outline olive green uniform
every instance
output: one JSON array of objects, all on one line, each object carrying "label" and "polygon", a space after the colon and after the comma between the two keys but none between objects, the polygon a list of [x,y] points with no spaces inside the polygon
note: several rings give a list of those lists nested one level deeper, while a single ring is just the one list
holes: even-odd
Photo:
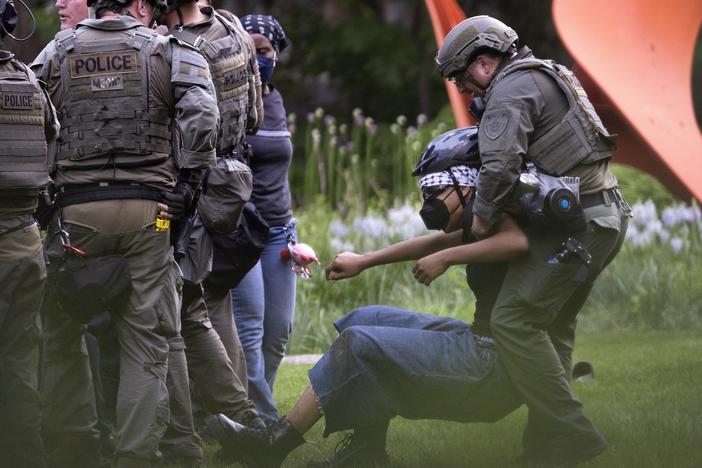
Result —
[{"label": "olive green uniform", "polygon": [[0,50],[0,283],[2,290],[0,294],[0,450],[3,466],[42,467],[48,466],[40,432],[40,403],[38,389],[38,374],[40,343],[39,310],[46,281],[46,271],[41,240],[33,215],[36,208],[39,189],[49,183],[47,160],[47,142],[52,143],[58,132],[58,126],[52,105],[31,71],[8,52]]},{"label": "olive green uniform", "polygon": [[[173,256],[168,233],[154,230],[158,193],[174,188],[179,169],[206,169],[214,159],[219,114],[207,63],[196,51],[172,38],[162,37],[127,15],[83,21],[73,30],[60,32],[34,64],[55,102],[62,128],[54,169],[63,218],[73,245],[90,255],[120,254],[126,258],[133,284],[125,307],[112,311],[120,342],[120,380],[117,401],[117,466],[147,466],[158,457],[158,444],[168,425],[169,410],[166,374],[169,349],[167,339],[178,336],[181,275]],[[81,326],[59,310],[47,313],[43,393],[46,404],[43,428],[65,457],[57,457],[57,464],[79,466],[70,460],[65,441],[81,436],[86,440],[95,436],[95,406]],[[89,190],[85,202],[75,202],[75,190]],[[48,253],[60,254],[57,236],[53,236]],[[125,191],[138,191],[140,196],[124,195]]]},{"label": "olive green uniform", "polygon": [[531,162],[549,174],[580,177],[580,196],[584,203],[587,229],[570,235],[585,246],[592,256],[592,262],[588,270],[577,260],[559,262],[555,257],[568,233],[527,231],[530,247],[528,255],[511,261],[491,319],[492,332],[497,340],[500,359],[530,409],[525,441],[527,452],[544,456],[551,462],[565,462],[588,452],[596,453],[607,445],[583,412],[582,405],[572,394],[570,385],[571,357],[575,339],[576,316],[584,303],[598,274],[614,257],[621,246],[627,226],[627,214],[616,190],[617,180],[607,167],[612,151],[612,138],[605,130],[582,89],[569,71],[555,64],[536,60],[525,46],[514,59],[501,65],[485,93],[486,110],[480,122],[479,141],[482,165],[478,181],[474,212],[492,224],[497,222],[525,162]]},{"label": "olive green uniform", "polygon": [[[229,309],[229,329],[227,334],[218,334],[209,318],[216,311],[208,310],[203,297],[202,285],[186,278],[181,313],[182,335],[185,346],[172,347],[172,353],[179,352],[184,355],[169,362],[169,389],[173,411],[170,425],[160,447],[166,457],[173,459],[198,459],[197,435],[188,428],[193,427],[188,378],[177,378],[184,375],[193,380],[196,398],[208,414],[222,413],[234,420],[245,423],[257,416],[254,403],[248,400],[246,370],[243,352]],[[232,22],[215,13],[211,7],[202,7],[201,11],[208,19],[185,25],[182,31],[171,31],[175,36],[198,48],[209,63],[217,93],[217,100],[221,119],[217,147],[218,156],[228,155],[237,150],[247,132],[254,132],[260,127],[263,117],[261,85],[252,38],[239,26],[235,16]],[[205,243],[198,241],[198,247],[205,248]]]}]

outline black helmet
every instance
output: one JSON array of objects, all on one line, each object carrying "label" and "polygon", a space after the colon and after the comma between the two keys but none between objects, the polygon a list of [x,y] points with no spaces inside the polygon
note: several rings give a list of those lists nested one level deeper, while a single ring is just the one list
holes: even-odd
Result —
[{"label": "black helmet", "polygon": [[480,50],[489,49],[501,53],[507,52],[518,40],[518,36],[514,30],[499,20],[485,15],[480,15],[469,18],[456,25],[446,36],[439,50],[435,59],[438,72],[444,78],[448,78],[464,70],[468,65],[473,55]]},{"label": "black helmet", "polygon": [[0,0],[0,39],[3,39],[7,35],[11,35],[17,25],[18,17],[14,4],[12,0]]},{"label": "black helmet", "polygon": [[196,2],[196,0],[153,0],[156,6],[155,7],[158,17],[164,16],[177,9],[185,5]]},{"label": "black helmet", "polygon": [[476,168],[480,166],[480,161],[478,149],[478,126],[470,126],[455,129],[440,135],[433,139],[426,147],[422,153],[419,160],[412,173],[413,176],[422,176],[431,173],[444,171],[451,167],[459,165],[464,165]]}]

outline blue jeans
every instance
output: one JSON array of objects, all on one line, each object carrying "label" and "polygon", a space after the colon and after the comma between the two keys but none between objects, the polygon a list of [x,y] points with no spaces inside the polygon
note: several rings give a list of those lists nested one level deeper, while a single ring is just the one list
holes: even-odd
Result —
[{"label": "blue jeans", "polygon": [[309,377],[325,418],[325,436],[336,431],[376,426],[397,415],[412,419],[438,419],[465,422],[486,422],[500,419],[520,405],[519,399],[497,361],[494,340],[473,334],[471,325],[456,319],[417,313],[386,306],[369,306],[352,311],[334,323],[340,335],[320,360],[309,372]]},{"label": "blue jeans", "polygon": [[284,354],[293,323],[296,289],[296,275],[292,272],[290,261],[283,261],[280,256],[280,250],[287,246],[288,235],[296,236],[295,222],[293,220],[285,226],[272,227],[268,241],[257,264],[243,279],[237,287],[231,290],[235,322],[245,355],[248,373],[249,398],[254,402],[261,417],[269,419],[279,419],[272,393],[277,371]]}]

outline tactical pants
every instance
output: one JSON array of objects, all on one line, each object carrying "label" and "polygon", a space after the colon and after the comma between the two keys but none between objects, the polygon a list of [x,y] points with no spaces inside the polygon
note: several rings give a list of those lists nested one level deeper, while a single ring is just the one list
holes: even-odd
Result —
[{"label": "tactical pants", "polygon": [[[40,386],[42,402],[42,431],[49,461],[51,467],[69,468],[75,466],[92,466],[97,464],[99,436],[97,413],[94,389],[87,347],[84,333],[85,327],[72,319],[57,306],[57,292],[54,287],[49,287],[42,308],[42,316],[44,332],[40,379]],[[49,264],[50,269],[56,266]]]},{"label": "tactical pants", "polygon": [[221,294],[214,294],[206,289],[204,290],[204,300],[206,305],[206,309],[212,324],[226,350],[235,373],[241,383],[243,389],[248,395],[248,383],[246,362],[245,357],[233,317],[231,297],[231,293]]},{"label": "tactical pants", "polygon": [[[109,200],[74,205],[64,209],[64,222],[70,234],[72,244],[90,255],[121,254],[127,259],[132,282],[132,290],[126,305],[120,310],[112,311],[120,342],[120,374],[117,401],[117,467],[146,466],[158,457],[158,444],[166,429],[169,418],[168,394],[166,387],[167,362],[169,349],[166,337],[176,336],[179,320],[181,278],[179,270],[173,259],[168,234],[155,231],[153,226],[157,210],[156,202],[140,200]],[[74,370],[74,360],[61,353],[56,353],[50,371],[64,377],[52,380],[45,390],[45,394],[62,405],[66,419],[54,423],[54,429],[65,432],[71,421],[77,418],[75,411],[88,402],[75,398],[75,394],[84,395],[87,387],[91,395],[90,380],[85,378],[85,373]],[[57,319],[51,328],[53,343],[65,343],[84,352],[84,346],[79,346],[83,334],[75,334],[76,327],[63,331],[59,323],[67,321]]]},{"label": "tactical pants", "polygon": [[174,463],[193,464],[202,464],[203,456],[200,437],[196,433],[194,424],[187,362],[186,361],[185,344],[183,338],[179,335],[168,339],[169,349],[167,384],[170,406],[170,421],[164,437],[161,439],[159,447],[163,455],[164,460]]},{"label": "tactical pants", "polygon": [[[0,236],[0,449],[0,465],[4,466],[36,468],[48,466],[40,432],[40,406],[38,386],[39,346],[40,342],[39,323],[39,311],[46,280],[46,271],[39,233],[36,225]],[[33,253],[23,258],[15,258],[13,243],[21,243],[31,248]],[[5,229],[4,223],[0,221],[0,231]]]},{"label": "tactical pants", "polygon": [[[209,317],[209,311],[205,303],[202,285],[186,284],[184,291],[184,306],[182,312],[182,333],[185,340],[188,371],[194,384],[194,394],[209,414],[221,413],[236,421],[244,423],[257,415],[254,404],[247,397],[245,365],[243,371],[243,376],[234,369],[226,348],[218,332],[214,329]],[[236,337],[230,345],[235,348],[239,344],[239,355],[243,360],[243,355],[236,331],[227,332],[230,340]],[[240,361],[237,370],[242,373]],[[230,310],[225,312],[231,317]]]},{"label": "tactical pants", "polygon": [[582,307],[598,275],[620,250],[626,232],[627,218],[616,204],[595,206],[586,210],[588,220],[587,231],[572,236],[584,245],[592,256],[591,267],[583,271],[583,265],[576,257],[559,262],[555,257],[567,235],[529,234],[530,250],[528,256],[511,261],[492,315],[491,328],[497,341],[499,356],[517,390],[521,393],[529,408],[529,425],[524,439],[527,451],[546,452],[551,460],[567,462],[569,454],[589,449],[605,443],[592,424],[584,415],[582,405],[571,393],[570,380],[572,353],[575,341],[576,316]]}]

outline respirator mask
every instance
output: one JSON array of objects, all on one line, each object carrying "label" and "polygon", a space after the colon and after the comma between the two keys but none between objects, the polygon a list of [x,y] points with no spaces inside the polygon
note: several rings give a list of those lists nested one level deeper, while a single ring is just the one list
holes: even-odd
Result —
[{"label": "respirator mask", "polygon": [[526,170],[520,174],[511,199],[516,203],[521,211],[525,212],[532,226],[547,229],[558,228],[573,232],[584,229],[586,224],[582,207],[579,200],[579,177],[558,177],[549,175],[537,170],[533,164],[529,163]]}]

